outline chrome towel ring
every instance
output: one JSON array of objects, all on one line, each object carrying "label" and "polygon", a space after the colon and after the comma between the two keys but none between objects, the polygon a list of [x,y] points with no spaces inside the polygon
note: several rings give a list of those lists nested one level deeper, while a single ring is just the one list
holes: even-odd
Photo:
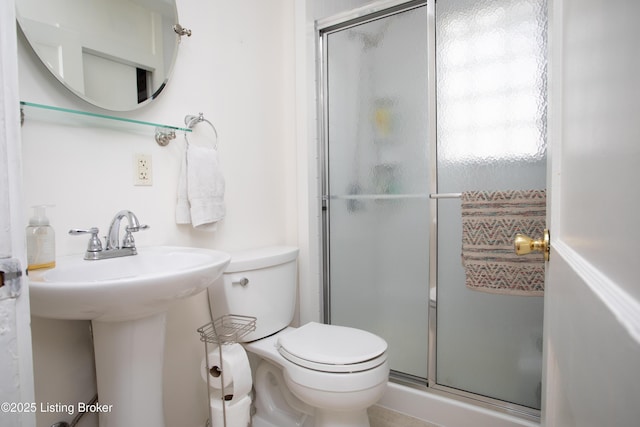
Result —
[{"label": "chrome towel ring", "polygon": [[[213,149],[217,149],[218,138],[218,134],[217,130],[213,124],[209,120],[205,119],[203,113],[199,113],[198,115],[187,115],[184,120],[187,128],[193,129],[195,125],[201,122],[205,122],[210,125],[214,132],[215,138]],[[187,134],[185,132],[184,137],[188,144]]]}]

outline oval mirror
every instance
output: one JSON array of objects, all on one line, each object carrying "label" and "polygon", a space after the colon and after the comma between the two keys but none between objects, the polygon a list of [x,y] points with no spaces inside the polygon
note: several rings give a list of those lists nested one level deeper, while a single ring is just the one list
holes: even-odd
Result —
[{"label": "oval mirror", "polygon": [[173,29],[178,20],[175,0],[16,0],[16,12],[19,25],[32,48],[51,73],[71,91],[89,103],[108,110],[117,111],[127,111],[136,109],[154,100],[166,85],[176,58],[180,38]]}]

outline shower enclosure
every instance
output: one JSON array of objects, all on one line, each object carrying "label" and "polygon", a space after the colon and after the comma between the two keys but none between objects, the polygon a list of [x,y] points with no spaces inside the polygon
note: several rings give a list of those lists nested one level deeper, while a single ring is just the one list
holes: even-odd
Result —
[{"label": "shower enclosure", "polygon": [[360,328],[380,335],[390,343],[388,353],[393,379],[423,387],[428,387],[528,417],[540,415],[543,297],[488,294],[467,289],[460,258],[462,237],[460,191],[544,189],[546,184],[546,3],[536,0],[439,0],[434,4],[423,1],[385,1],[317,22],[320,85],[323,239],[325,321]]}]

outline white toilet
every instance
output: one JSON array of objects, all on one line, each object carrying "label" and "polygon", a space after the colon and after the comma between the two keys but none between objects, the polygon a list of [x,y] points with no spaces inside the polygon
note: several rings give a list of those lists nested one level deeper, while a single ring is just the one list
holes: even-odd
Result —
[{"label": "white toilet", "polygon": [[256,330],[245,337],[244,349],[260,359],[254,378],[256,412],[253,418],[253,427],[308,427],[312,426],[351,427],[369,427],[366,410],[381,397],[386,387],[389,371],[386,352],[388,343],[372,333],[357,329],[311,322],[298,328],[288,327],[294,316],[296,290],[298,249],[290,247],[269,247],[232,253],[231,261],[222,277],[208,289],[213,318],[228,314],[253,316],[257,317]]}]

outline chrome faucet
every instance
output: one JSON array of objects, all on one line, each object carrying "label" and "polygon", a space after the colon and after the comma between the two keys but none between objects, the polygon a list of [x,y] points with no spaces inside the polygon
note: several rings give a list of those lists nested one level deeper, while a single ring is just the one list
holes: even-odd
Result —
[{"label": "chrome faucet", "polygon": [[[135,242],[132,233],[149,228],[149,225],[140,225],[137,217],[133,212],[126,210],[122,210],[115,215],[110,225],[106,243],[106,250],[127,249],[132,249],[135,253]],[[128,225],[125,230],[126,232],[121,245],[119,242],[120,228],[120,221],[126,217],[128,221]]]},{"label": "chrome faucet", "polygon": [[[133,212],[126,210],[122,210],[115,215],[110,225],[108,235],[105,237],[106,243],[104,250],[98,236],[99,230],[96,226],[88,230],[82,229],[72,229],[68,233],[74,235],[83,234],[91,234],[84,260],[97,260],[118,257],[136,255],[137,251],[132,233],[151,228],[147,225],[141,225]],[[122,245],[120,242],[120,222],[126,217],[129,225],[125,228],[125,234],[122,240]]]}]

